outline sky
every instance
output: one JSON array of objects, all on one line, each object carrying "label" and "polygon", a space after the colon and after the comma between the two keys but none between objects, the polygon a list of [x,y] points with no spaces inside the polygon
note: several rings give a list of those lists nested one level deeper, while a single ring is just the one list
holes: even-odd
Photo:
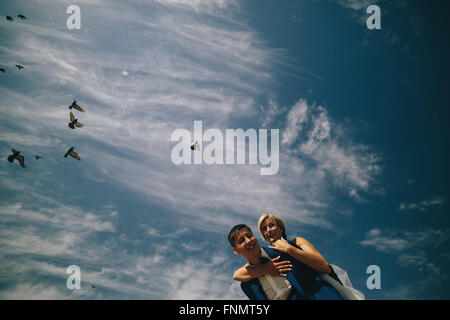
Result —
[{"label": "sky", "polygon": [[[347,271],[354,287],[370,299],[450,299],[450,241],[449,200],[449,35],[445,1],[320,0],[282,1],[198,0],[18,1],[0,2],[0,67],[5,69],[0,78],[0,299],[199,299],[236,300],[247,299],[231,275],[246,261],[233,253],[226,237],[235,224],[245,223],[252,228],[260,243],[265,245],[257,230],[257,220],[263,213],[276,213],[286,222],[288,239],[300,236],[312,243],[329,262]],[[279,170],[274,175],[260,175],[261,164],[175,164],[170,155],[177,142],[170,138],[175,129],[194,130],[194,121],[202,121],[203,130],[216,129],[224,134],[227,129],[279,129]],[[72,111],[85,127],[69,129],[69,106],[74,98],[87,112]],[[74,265],[80,268],[81,289],[67,288],[68,267]],[[365,21],[372,15],[365,10],[372,4],[380,8],[380,29],[369,29]],[[69,29],[67,8],[75,3],[80,9],[80,29]],[[379,266],[381,288],[368,288],[368,266]],[[25,157],[26,168],[6,160],[14,147]],[[63,156],[72,145],[82,160]],[[234,150],[227,145],[225,151],[232,158]],[[16,63],[26,67],[18,71]]]}]

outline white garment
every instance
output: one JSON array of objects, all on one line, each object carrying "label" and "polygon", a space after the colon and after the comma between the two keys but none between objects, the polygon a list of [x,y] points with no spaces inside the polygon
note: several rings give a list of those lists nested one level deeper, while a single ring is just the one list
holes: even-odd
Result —
[{"label": "white garment", "polygon": [[332,267],[339,279],[342,283],[342,285],[337,281],[327,274],[324,273],[320,275],[323,279],[333,286],[339,293],[344,300],[365,300],[364,294],[357,290],[353,288],[347,273],[346,271],[335,265],[329,265]]},{"label": "white garment", "polygon": [[[262,287],[262,288],[266,295],[268,300],[286,300],[292,288],[291,284],[285,277],[279,276],[273,277],[275,276],[265,275],[258,279]],[[271,260],[271,259],[261,247],[262,256]]]}]

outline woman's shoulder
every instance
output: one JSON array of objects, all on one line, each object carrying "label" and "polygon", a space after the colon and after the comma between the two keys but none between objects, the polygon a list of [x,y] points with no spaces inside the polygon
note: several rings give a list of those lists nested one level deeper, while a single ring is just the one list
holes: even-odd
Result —
[{"label": "woman's shoulder", "polygon": [[299,237],[294,237],[292,241],[293,242],[298,246],[300,246],[304,244],[309,244],[309,240],[308,242],[305,238]]}]

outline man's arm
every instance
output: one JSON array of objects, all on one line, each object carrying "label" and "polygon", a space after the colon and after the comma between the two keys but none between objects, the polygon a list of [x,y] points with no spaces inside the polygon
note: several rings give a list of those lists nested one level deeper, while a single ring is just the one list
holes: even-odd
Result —
[{"label": "man's arm", "polygon": [[267,274],[274,276],[286,276],[286,272],[291,271],[292,266],[290,261],[285,261],[277,262],[281,257],[276,257],[263,265],[259,265],[253,266],[248,263],[235,271],[233,275],[233,279],[237,281],[246,282],[252,279],[258,278]]}]

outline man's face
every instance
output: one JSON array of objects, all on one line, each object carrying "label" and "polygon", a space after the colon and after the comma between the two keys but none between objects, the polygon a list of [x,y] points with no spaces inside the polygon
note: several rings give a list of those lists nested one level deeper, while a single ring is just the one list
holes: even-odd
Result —
[{"label": "man's face", "polygon": [[243,228],[236,233],[235,242],[235,247],[233,247],[233,253],[241,255],[248,260],[249,257],[253,257],[261,255],[261,249],[258,242],[251,231],[247,228]]}]

